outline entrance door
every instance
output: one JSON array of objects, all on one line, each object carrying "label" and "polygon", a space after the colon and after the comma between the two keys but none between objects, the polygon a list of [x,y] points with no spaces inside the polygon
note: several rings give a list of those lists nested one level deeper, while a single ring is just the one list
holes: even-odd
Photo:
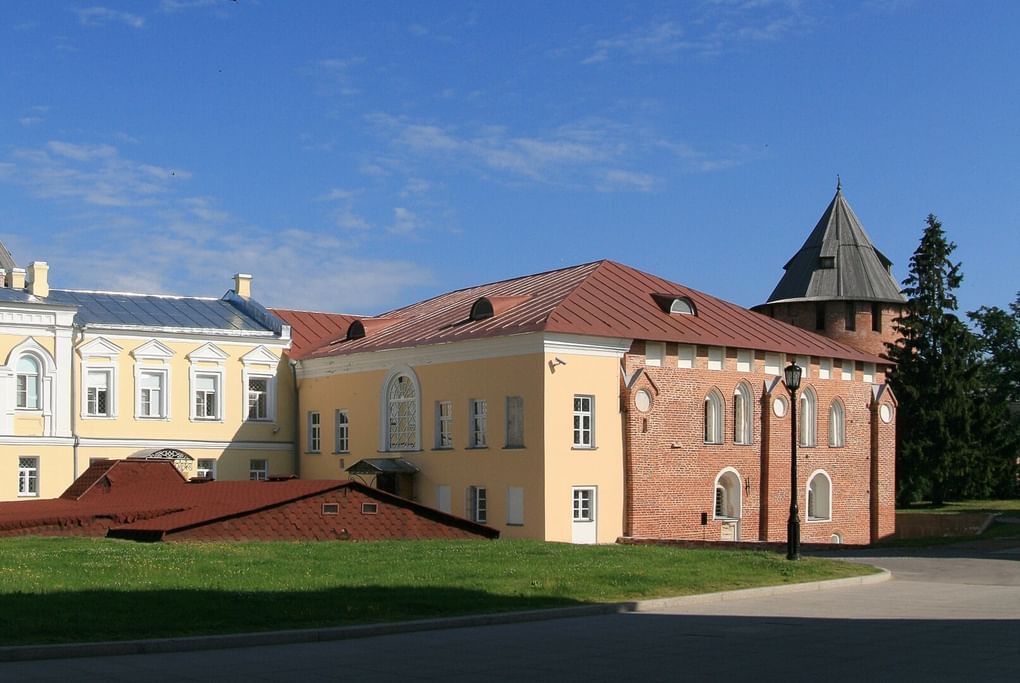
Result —
[{"label": "entrance door", "polygon": [[596,487],[573,487],[572,492],[572,542],[579,544],[593,544],[597,542],[596,504]]}]

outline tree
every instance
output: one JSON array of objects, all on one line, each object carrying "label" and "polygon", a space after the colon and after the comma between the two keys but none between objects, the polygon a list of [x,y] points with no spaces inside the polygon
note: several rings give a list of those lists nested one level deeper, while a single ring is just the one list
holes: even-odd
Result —
[{"label": "tree", "polygon": [[908,303],[904,315],[895,321],[901,342],[889,346],[888,355],[897,365],[889,380],[899,399],[897,426],[897,500],[902,505],[926,498],[937,504],[956,497],[975,494],[974,477],[981,469],[982,453],[971,431],[975,421],[973,398],[977,390],[977,348],[973,335],[956,314],[957,302],[954,292],[962,282],[960,264],[949,260],[956,245],[946,239],[941,224],[934,215],[929,215],[918,247],[911,258],[909,275],[903,282]]}]

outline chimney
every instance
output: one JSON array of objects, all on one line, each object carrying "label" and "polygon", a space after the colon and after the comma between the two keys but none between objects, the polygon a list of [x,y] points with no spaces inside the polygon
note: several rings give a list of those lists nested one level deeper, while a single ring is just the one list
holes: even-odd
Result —
[{"label": "chimney", "polygon": [[239,273],[234,275],[234,281],[235,283],[234,290],[237,295],[245,299],[251,298],[251,290],[252,274]]},{"label": "chimney", "polygon": [[29,287],[29,292],[33,295],[40,297],[47,297],[49,293],[48,278],[48,263],[40,261],[35,261],[29,264],[27,271],[27,280]]},{"label": "chimney", "polygon": [[12,269],[10,276],[10,288],[17,290],[23,290],[25,287],[25,283],[26,273],[24,268],[17,268]]}]

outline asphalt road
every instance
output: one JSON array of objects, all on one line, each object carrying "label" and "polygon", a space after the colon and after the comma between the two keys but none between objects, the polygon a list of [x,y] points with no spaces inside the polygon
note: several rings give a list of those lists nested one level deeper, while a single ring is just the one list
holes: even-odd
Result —
[{"label": "asphalt road", "polygon": [[890,569],[894,578],[884,583],[694,605],[648,613],[630,613],[423,632],[340,641],[180,653],[49,660],[0,664],[0,681],[446,681],[697,681],[701,680],[796,681],[1020,681],[1020,540],[931,551],[905,551],[894,555],[871,552],[838,554]]}]

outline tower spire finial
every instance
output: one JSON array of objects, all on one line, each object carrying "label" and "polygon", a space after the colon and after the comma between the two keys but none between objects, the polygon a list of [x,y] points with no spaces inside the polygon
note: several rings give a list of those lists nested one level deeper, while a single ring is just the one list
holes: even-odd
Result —
[{"label": "tower spire finial", "polygon": [[837,174],[837,192],[841,192],[841,180],[839,174]]}]

